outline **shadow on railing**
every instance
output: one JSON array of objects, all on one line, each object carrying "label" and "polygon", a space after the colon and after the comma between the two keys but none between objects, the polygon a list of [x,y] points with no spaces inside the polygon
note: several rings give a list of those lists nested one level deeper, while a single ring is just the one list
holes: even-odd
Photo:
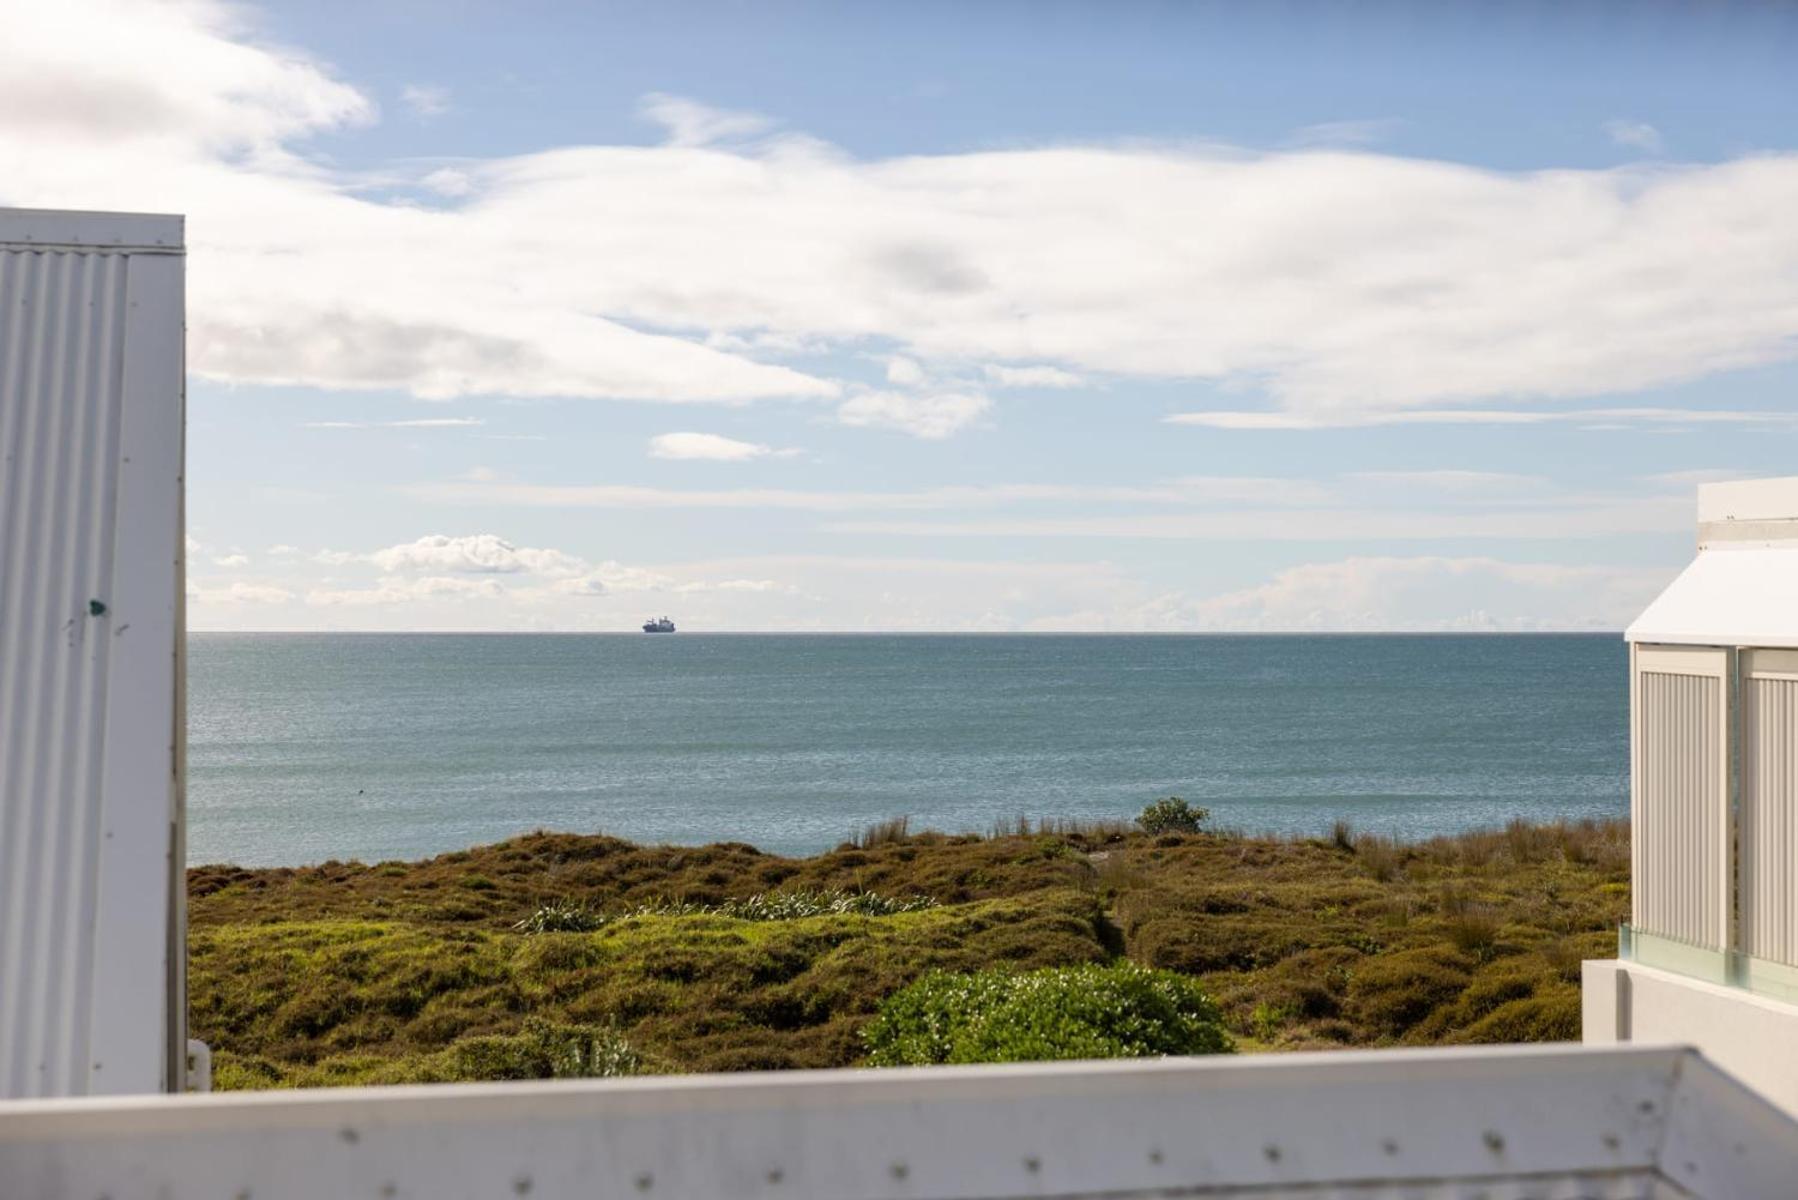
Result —
[{"label": "shadow on railing", "polygon": [[1619,959],[1720,985],[1744,990],[1788,1003],[1798,1003],[1798,967],[1752,956],[1735,949],[1705,946],[1635,928],[1626,923],[1619,926]]}]

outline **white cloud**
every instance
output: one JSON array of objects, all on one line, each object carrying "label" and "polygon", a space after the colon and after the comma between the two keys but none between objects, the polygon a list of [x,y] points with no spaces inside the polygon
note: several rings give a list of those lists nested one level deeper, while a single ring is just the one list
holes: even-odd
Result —
[{"label": "white cloud", "polygon": [[293,593],[282,587],[238,581],[225,585],[214,585],[190,581],[185,592],[189,604],[202,606],[259,605],[281,604],[293,600]]},{"label": "white cloud", "polygon": [[664,574],[643,568],[629,567],[609,560],[575,578],[561,580],[553,585],[554,590],[571,595],[593,597],[623,592],[665,591],[674,585],[674,579]]},{"label": "white cloud", "polygon": [[945,520],[843,520],[825,524],[825,531],[862,536],[874,534],[926,538],[1075,538],[1285,542],[1399,540],[1560,539],[1643,533],[1665,534],[1690,528],[1692,502],[1688,494],[1666,494],[1648,499],[1578,498],[1553,506],[1467,508],[1435,506],[1386,507],[1337,507],[1141,513],[1114,516],[1024,517]]},{"label": "white cloud", "polygon": [[507,595],[506,589],[493,579],[474,580],[452,577],[427,576],[411,579],[392,577],[381,579],[375,586],[366,588],[314,588],[305,594],[305,604],[315,607],[359,607],[404,605],[433,600],[501,599]]},{"label": "white cloud", "polygon": [[298,547],[283,543],[269,546],[267,553],[270,557],[288,558],[302,553]]},{"label": "white cloud", "polygon": [[416,116],[427,119],[446,114],[451,108],[450,90],[442,86],[425,84],[412,84],[404,87],[401,92],[401,102]]},{"label": "white cloud", "polygon": [[241,553],[232,553],[222,556],[215,557],[211,560],[215,566],[226,568],[236,568],[246,566],[251,562],[249,557]]},{"label": "white cloud", "polygon": [[360,557],[387,572],[442,571],[476,574],[504,574],[529,573],[553,577],[577,574],[586,567],[580,559],[557,550],[516,546],[493,533],[464,536],[429,535],[412,542],[394,546]]},{"label": "white cloud", "polygon": [[927,377],[923,367],[914,359],[903,356],[894,356],[887,360],[885,374],[887,381],[894,385],[902,387],[915,387],[923,384]]},{"label": "white cloud", "polygon": [[1431,469],[1425,470],[1365,471],[1350,473],[1346,478],[1382,485],[1392,485],[1409,489],[1426,489],[1453,493],[1503,491],[1513,495],[1540,490],[1547,482],[1543,477],[1516,473],[1453,469]]},{"label": "white cloud", "polygon": [[1663,137],[1655,127],[1645,122],[1621,119],[1614,119],[1604,125],[1604,132],[1618,145],[1641,150],[1652,155],[1659,155],[1664,147]]},{"label": "white cloud", "polygon": [[649,455],[657,459],[732,462],[748,461],[773,455],[791,455],[792,451],[778,450],[767,445],[733,439],[719,435],[695,432],[675,432],[652,437],[649,442]]},{"label": "white cloud", "polygon": [[[767,397],[841,398],[842,383],[762,358],[779,345],[860,351],[872,342],[928,366],[1052,361],[1077,374],[1221,380],[1262,390],[1276,410],[1316,424],[1502,398],[1507,405],[1633,390],[1798,355],[1798,155],[1767,154],[1704,165],[1506,172],[1364,152],[1261,152],[1138,143],[1054,146],[864,160],[795,135],[768,136],[768,121],[661,95],[644,107],[670,134],[665,145],[587,145],[425,168],[405,161],[354,173],[305,156],[308,137],[375,119],[368,98],[301,53],[259,45],[224,3],[67,0],[16,6],[0,46],[0,203],[184,211],[191,217],[191,366],[199,377],[242,383],[406,390],[420,396],[572,396],[741,403]],[[894,400],[851,398],[844,418],[943,436],[978,417],[979,397]]]},{"label": "white cloud", "polygon": [[1080,375],[1057,367],[1045,365],[1025,366],[1010,366],[990,364],[984,368],[986,377],[996,386],[1026,388],[1072,388],[1084,385],[1086,381]]},{"label": "white cloud", "polygon": [[630,485],[538,485],[463,481],[402,487],[403,493],[425,501],[493,506],[647,509],[779,509],[826,512],[866,510],[935,510],[1035,503],[1194,505],[1212,503],[1283,505],[1319,504],[1330,500],[1334,493],[1318,481],[1293,478],[1242,476],[1189,476],[1140,485],[1065,484],[1005,484],[949,486],[908,491],[834,491],[762,488],[700,490],[659,488]]},{"label": "white cloud", "polygon": [[1232,587],[1154,584],[1106,560],[1020,561],[855,555],[778,555],[642,566],[606,561],[575,577],[536,582],[527,577],[386,574],[362,584],[330,579],[316,584],[189,583],[197,628],[333,627],[379,629],[635,629],[652,600],[687,629],[992,630],[1507,630],[1620,628],[1678,569],[1506,562],[1485,556],[1359,556],[1287,566],[1258,581]]},{"label": "white cloud", "polygon": [[770,130],[776,124],[767,117],[756,114],[718,109],[688,98],[660,93],[653,93],[644,97],[639,106],[640,115],[665,129],[668,145],[681,148],[707,147],[717,143],[755,137]]},{"label": "white cloud", "polygon": [[1288,144],[1295,147],[1315,147],[1319,146],[1354,147],[1370,145],[1388,138],[1402,126],[1403,122],[1393,118],[1329,121],[1306,126],[1295,131],[1288,140]]},{"label": "white cloud", "polygon": [[694,595],[724,593],[736,593],[800,595],[802,591],[792,585],[769,579],[738,578],[719,580],[701,580],[681,584],[673,588],[674,593],[681,595]]},{"label": "white cloud", "polygon": [[485,419],[469,417],[448,417],[444,418],[423,418],[381,422],[341,421],[322,421],[302,423],[302,428],[325,430],[410,429],[449,429],[478,427],[486,424]]},{"label": "white cloud", "polygon": [[1425,557],[1360,557],[1284,569],[1264,584],[1185,605],[1184,617],[1193,627],[1226,630],[1269,631],[1356,631],[1415,630],[1519,631],[1553,629],[1622,629],[1675,573],[1665,570],[1511,563],[1483,557]]},{"label": "white cloud", "polygon": [[1695,468],[1654,474],[1643,477],[1646,481],[1668,487],[1676,488],[1688,493],[1697,486],[1708,483],[1743,480],[1765,476],[1766,472],[1761,470],[1734,468]]},{"label": "white cloud", "polygon": [[1383,412],[1344,410],[1321,413],[1219,410],[1178,413],[1164,418],[1168,423],[1230,430],[1295,431],[1405,425],[1531,425],[1551,423],[1571,423],[1590,427],[1735,425],[1773,427],[1798,427],[1798,412],[1781,410],[1723,410],[1653,407],[1558,410],[1425,409]]},{"label": "white cloud", "polygon": [[974,393],[911,394],[878,391],[859,394],[844,402],[838,409],[838,419],[845,425],[891,429],[926,439],[942,439],[973,425],[991,409],[991,402],[986,396]]}]

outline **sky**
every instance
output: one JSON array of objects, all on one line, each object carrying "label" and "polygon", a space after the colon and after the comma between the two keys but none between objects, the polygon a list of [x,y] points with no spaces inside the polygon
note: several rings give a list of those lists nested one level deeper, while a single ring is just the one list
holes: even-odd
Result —
[{"label": "sky", "polygon": [[1798,7],[1724,4],[605,3],[337,0],[226,6],[207,0],[0,0],[0,205],[183,212],[189,244],[188,612],[193,629],[627,630],[665,612],[687,630],[1174,631],[1620,629],[1690,557],[1696,484],[1798,470]]}]

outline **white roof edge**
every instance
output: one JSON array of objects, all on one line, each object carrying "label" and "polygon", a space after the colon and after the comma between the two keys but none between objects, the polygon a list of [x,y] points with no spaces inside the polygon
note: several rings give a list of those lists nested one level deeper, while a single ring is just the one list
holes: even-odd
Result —
[{"label": "white roof edge", "polygon": [[89,211],[0,208],[0,246],[95,248],[169,253],[181,251],[184,245],[184,219],[181,215]]},{"label": "white roof edge", "polygon": [[1697,499],[1698,555],[1660,594],[1624,632],[1627,642],[1696,645],[1798,648],[1798,476],[1718,482],[1700,485]]},{"label": "white roof edge", "polygon": [[1626,642],[1781,648],[1798,648],[1798,552],[1776,546],[1741,546],[1702,550],[1625,631]]}]

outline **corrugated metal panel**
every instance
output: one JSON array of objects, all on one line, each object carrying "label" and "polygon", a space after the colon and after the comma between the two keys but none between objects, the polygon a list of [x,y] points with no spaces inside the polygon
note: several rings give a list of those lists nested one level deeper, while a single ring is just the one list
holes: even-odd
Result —
[{"label": "corrugated metal panel", "polygon": [[1638,650],[1632,754],[1633,922],[1640,929],[1700,945],[1723,948],[1728,932],[1728,818],[1725,769],[1727,746],[1724,704],[1727,657],[1723,651]]},{"label": "corrugated metal panel", "polygon": [[0,306],[0,1095],[27,1096],[158,1090],[169,1082],[180,956],[171,954],[179,801],[176,763],[181,461],[181,259],[168,253],[181,240],[179,219],[161,219],[166,245],[141,253],[129,247],[67,248],[71,238],[119,229],[116,220],[92,215],[1,213]]},{"label": "corrugated metal panel", "polygon": [[1782,663],[1762,651],[1750,652],[1743,692],[1743,737],[1740,830],[1740,948],[1750,956],[1798,965],[1798,822],[1798,673],[1777,671],[1779,667],[1798,667],[1798,663]]}]

